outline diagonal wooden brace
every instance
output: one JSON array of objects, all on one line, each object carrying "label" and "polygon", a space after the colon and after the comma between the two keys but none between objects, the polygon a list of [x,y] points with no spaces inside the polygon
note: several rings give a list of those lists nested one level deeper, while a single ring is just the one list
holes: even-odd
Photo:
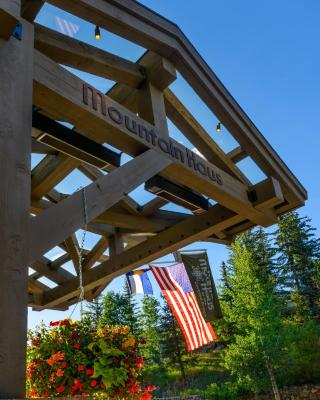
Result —
[{"label": "diagonal wooden brace", "polygon": [[[111,207],[142,183],[168,166],[171,162],[168,158],[157,153],[153,150],[149,150],[130,161],[123,166],[100,178],[81,191],[75,193],[56,205],[47,209],[38,216],[30,219],[30,244],[29,263],[34,261],[46,252],[70,236],[76,231]],[[86,207],[87,221],[86,221],[84,209],[84,199],[85,197]]]}]

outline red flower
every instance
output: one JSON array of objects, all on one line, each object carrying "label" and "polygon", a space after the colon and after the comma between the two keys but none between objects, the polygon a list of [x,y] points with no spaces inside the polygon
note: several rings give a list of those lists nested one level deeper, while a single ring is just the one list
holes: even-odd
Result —
[{"label": "red flower", "polygon": [[44,397],[49,397],[49,393],[48,392],[44,392]]},{"label": "red flower", "polygon": [[140,391],[141,387],[137,385],[133,385],[130,389],[130,394],[134,394]]},{"label": "red flower", "polygon": [[143,359],[144,358],[140,357],[136,359],[135,366],[136,371],[140,371],[143,367],[144,364]]},{"label": "red flower", "polygon": [[80,344],[78,343],[77,342],[74,346],[74,348],[79,349],[80,349]]},{"label": "red flower", "polygon": [[147,392],[154,392],[152,391],[157,390],[157,386],[151,385],[152,386],[148,386],[143,389]]},{"label": "red flower", "polygon": [[60,393],[64,392],[65,388],[65,386],[61,385],[63,386],[61,386],[57,388],[57,392]]},{"label": "red flower", "polygon": [[145,391],[149,392],[154,391],[158,388],[154,385],[150,385],[152,386],[147,386],[145,389]]},{"label": "red flower", "polygon": [[74,379],[74,387],[77,389],[82,389],[83,385],[78,379]]},{"label": "red flower", "polygon": [[84,366],[81,364],[77,366],[79,367],[77,368],[78,372],[80,372],[84,370]]},{"label": "red flower", "polygon": [[127,358],[124,360],[125,364],[130,364],[130,358]]},{"label": "red flower", "polygon": [[92,380],[90,383],[91,388],[92,387],[95,387],[97,385],[97,381],[96,380]]},{"label": "red flower", "polygon": [[63,361],[61,364],[62,369],[63,368],[66,368],[67,366],[67,362]]},{"label": "red flower", "polygon": [[152,399],[152,395],[150,393],[146,392],[145,392],[139,396],[141,400],[150,400]]},{"label": "red flower", "polygon": [[101,384],[99,385],[101,389],[105,389],[105,385],[103,383],[99,383]]},{"label": "red flower", "polygon": [[86,375],[91,375],[95,372],[94,371],[93,369],[86,369]]}]

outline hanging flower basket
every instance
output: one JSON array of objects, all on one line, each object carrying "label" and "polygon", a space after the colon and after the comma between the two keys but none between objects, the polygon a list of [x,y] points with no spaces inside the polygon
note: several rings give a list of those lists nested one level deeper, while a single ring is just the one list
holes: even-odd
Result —
[{"label": "hanging flower basket", "polygon": [[143,361],[138,352],[138,340],[131,334],[128,326],[105,326],[94,330],[87,320],[73,322],[68,319],[64,320],[50,323],[50,327],[42,326],[35,331],[30,331],[28,339],[27,366],[27,397],[82,397],[87,396],[108,399],[139,399],[148,400],[152,398],[151,392],[157,388],[153,386],[142,387],[140,384]]}]

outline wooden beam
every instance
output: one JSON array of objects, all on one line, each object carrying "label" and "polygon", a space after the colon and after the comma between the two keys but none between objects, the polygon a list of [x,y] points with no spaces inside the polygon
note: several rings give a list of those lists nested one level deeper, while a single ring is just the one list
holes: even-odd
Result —
[{"label": "wooden beam", "polygon": [[64,240],[64,242],[67,251],[70,256],[71,259],[77,275],[79,275],[80,255],[80,251],[79,244],[77,238],[75,234],[72,234],[72,235]]},{"label": "wooden beam", "polygon": [[178,222],[185,218],[185,215],[177,216],[173,219],[171,221],[165,218],[159,218],[150,216],[149,218],[138,215],[133,215],[126,213],[120,212],[116,210],[110,209],[105,212],[95,219],[95,222],[121,228],[125,228],[134,230],[137,232],[157,232],[161,231]]},{"label": "wooden beam", "polygon": [[250,185],[250,183],[243,173],[240,171],[212,138],[198,122],[169,88],[165,92],[165,101],[166,111],[169,118],[176,126],[188,139],[195,147],[208,161],[213,163],[220,168],[238,179],[242,182]]},{"label": "wooden beam", "polygon": [[[25,390],[26,384],[25,377],[27,334],[27,302],[28,270],[25,261],[28,256],[29,242],[30,174],[31,137],[32,121],[32,85],[33,63],[33,26],[22,20],[23,35],[21,41],[13,38],[7,41],[0,37],[0,155],[0,180],[1,184],[0,199],[0,257],[1,261],[0,274],[0,333],[0,399],[25,399]],[[20,13],[20,0],[0,0],[0,9]],[[4,29],[4,20],[0,17],[0,29]]]},{"label": "wooden beam", "polygon": [[[216,205],[211,207],[207,213],[192,216],[154,236],[148,238],[140,244],[119,254],[116,258],[112,258],[96,267],[88,271],[84,275],[84,282],[86,290],[90,290],[100,284],[108,282],[117,276],[122,274],[178,249],[198,240],[202,240],[215,234],[219,234],[229,227],[240,223],[244,221],[243,217],[220,205]],[[76,279],[72,279],[59,287],[53,289],[45,295],[43,306],[45,308],[66,300],[78,294],[78,283]],[[268,180],[264,183],[253,187],[256,192],[258,208],[262,208],[266,200],[262,196],[268,185],[274,197],[274,204],[282,202],[277,193],[277,188],[273,188],[273,180]],[[261,195],[261,203],[258,201]]]},{"label": "wooden beam", "polygon": [[19,22],[20,16],[20,0],[0,0],[0,38],[5,39],[3,40],[8,40],[14,31],[17,26]]},{"label": "wooden beam", "polygon": [[45,2],[46,1],[40,0],[22,0],[21,11],[21,13],[22,17],[30,22],[33,22],[36,18],[38,14],[43,6]]},{"label": "wooden beam", "polygon": [[168,126],[166,116],[165,106],[163,92],[161,91],[148,81],[147,81],[139,88],[138,101],[138,110],[139,116],[150,123],[155,126],[160,134],[164,136],[169,136]]},{"label": "wooden beam", "polygon": [[32,293],[34,298],[34,303],[41,304],[43,300],[43,295],[44,291],[46,291],[50,289],[49,287],[36,280],[29,277],[28,284],[28,291]]},{"label": "wooden beam", "polygon": [[35,48],[36,48],[58,63],[115,81],[123,83],[129,86],[136,87],[140,85],[146,77],[144,68],[137,64],[88,44],[57,32],[38,24],[35,24]]},{"label": "wooden beam", "polygon": [[87,254],[84,259],[83,264],[83,271],[89,270],[96,262],[100,260],[100,258],[109,245],[109,239],[104,237],[102,237],[96,244]]},{"label": "wooden beam", "polygon": [[176,70],[174,66],[171,61],[163,57],[158,54],[151,51],[147,51],[137,62],[137,64],[143,67],[146,71],[147,78],[150,83],[154,86],[161,92],[166,89],[169,85],[175,81],[177,77]]},{"label": "wooden beam", "polygon": [[[81,191],[75,193],[54,206],[49,208],[36,217],[31,219],[30,234],[31,240],[29,260],[34,260],[59,243],[60,243],[78,229],[88,223],[116,203],[128,193],[167,166],[171,161],[165,157],[158,154],[154,150],[149,150],[117,169],[99,179]],[[83,211],[86,206],[86,212]]]},{"label": "wooden beam", "polygon": [[142,215],[145,217],[147,217],[151,215],[160,208],[165,205],[168,204],[168,201],[158,197],[156,197],[144,205],[143,206],[141,211],[141,215]]},{"label": "wooden beam", "polygon": [[44,158],[32,171],[31,184],[31,191],[32,197],[36,199],[40,199],[50,191],[54,187],[66,176],[79,165],[79,161],[59,153],[58,155],[49,155]]},{"label": "wooden beam", "polygon": [[[94,181],[103,176],[103,173],[98,169],[86,164],[81,164],[78,169],[86,176],[93,181]],[[128,195],[120,201],[121,206],[132,214],[137,215],[139,214],[140,205]]]},{"label": "wooden beam", "polygon": [[[180,223],[137,245],[113,258],[88,271],[84,275],[84,284],[87,291],[95,287],[99,284],[105,283],[117,276],[127,272],[139,266],[147,263],[177,249],[211,234],[218,230],[223,229],[226,225],[239,220],[239,217],[233,212],[219,205],[211,208],[209,212],[205,214],[196,216],[192,216],[187,220]],[[44,296],[44,300],[42,305],[44,308],[53,306],[78,294],[78,282],[74,279],[56,288],[53,289]]]},{"label": "wooden beam", "polygon": [[124,251],[124,245],[123,236],[120,232],[119,229],[116,229],[115,234],[109,237],[109,257],[116,257],[116,256]]},{"label": "wooden beam", "polygon": [[124,2],[120,0],[48,0],[53,4],[106,29],[170,59],[177,69],[200,97],[264,172],[268,176],[274,176],[286,190],[293,194],[302,204],[307,196],[306,191],[297,179],[292,173],[231,95],[176,24],[169,21],[151,10],[136,2]]},{"label": "wooden beam", "polygon": [[53,266],[53,262],[52,262],[48,259],[46,257],[42,256],[40,259],[31,264],[31,268],[38,272],[40,274],[44,276],[57,284],[60,284],[69,280],[73,278],[74,276],[63,268],[55,267]]},{"label": "wooden beam", "polygon": [[245,150],[242,149],[241,146],[239,146],[235,148],[226,154],[234,163],[237,163],[242,160],[248,156]]},{"label": "wooden beam", "polygon": [[[158,132],[156,128],[127,110],[106,96],[91,89],[86,90],[87,86],[76,76],[65,70],[43,55],[35,50],[34,95],[34,101],[37,106],[52,113],[59,115],[62,120],[66,120],[74,124],[83,132],[94,134],[101,140],[103,135],[105,141],[132,155],[136,155],[150,148],[170,159],[169,166],[163,171],[163,175],[173,179],[204,194],[231,209],[243,215],[261,225],[267,225],[275,222],[275,218],[255,209],[247,198],[247,187],[217,167],[207,162],[197,155],[172,139],[166,142]],[[130,123],[139,128],[140,136],[130,131],[133,129]],[[96,102],[98,98],[102,100],[103,107],[98,111]],[[87,99],[87,95],[92,92],[92,103]]]}]

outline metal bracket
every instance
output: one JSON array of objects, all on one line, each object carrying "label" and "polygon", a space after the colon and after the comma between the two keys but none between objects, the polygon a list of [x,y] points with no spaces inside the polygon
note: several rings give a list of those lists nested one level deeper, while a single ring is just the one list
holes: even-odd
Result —
[{"label": "metal bracket", "polygon": [[20,22],[16,27],[12,35],[12,36],[16,38],[16,39],[21,41],[22,39],[22,29],[23,31],[22,25]]}]

